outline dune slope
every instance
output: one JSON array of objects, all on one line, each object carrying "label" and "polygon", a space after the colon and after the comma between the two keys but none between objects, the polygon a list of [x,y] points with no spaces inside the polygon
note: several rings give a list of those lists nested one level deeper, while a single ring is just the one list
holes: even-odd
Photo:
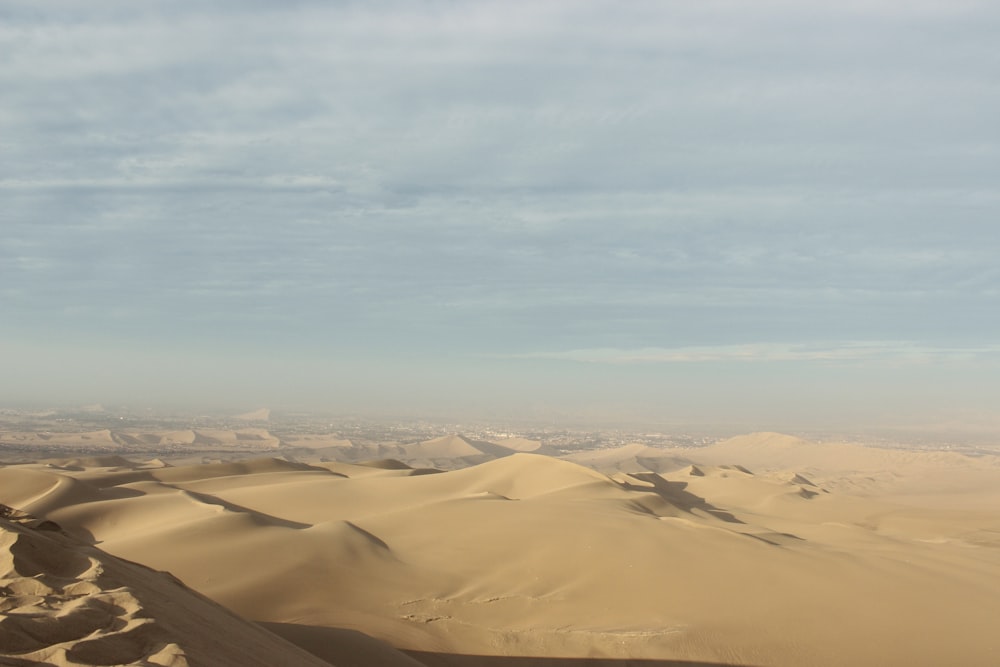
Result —
[{"label": "dune slope", "polygon": [[55,525],[36,521],[0,506],[0,546],[0,665],[161,665],[175,667],[199,665],[268,666],[280,664],[329,665],[294,645],[242,619],[186,587],[171,576],[114,557],[62,534]]},{"label": "dune slope", "polygon": [[[40,512],[110,552],[169,572],[214,600],[304,646],[319,646],[343,632],[360,632],[411,652],[425,663],[450,664],[448,656],[518,656],[522,658],[679,661],[707,664],[774,665],[996,664],[1000,641],[993,629],[1000,623],[1000,503],[976,510],[933,505],[934,493],[908,504],[897,486],[886,497],[850,492],[848,462],[839,458],[833,475],[821,475],[825,453],[810,463],[807,443],[765,437],[734,444],[672,456],[669,473],[622,465],[623,456],[652,455],[641,450],[611,453],[612,476],[567,461],[520,452],[461,470],[417,475],[404,466],[307,466],[270,459],[235,465],[160,468],[63,470],[26,465],[0,469],[0,501]],[[1000,480],[991,461],[953,461],[951,470],[975,477],[980,501],[986,479]],[[934,468],[918,456],[898,457],[895,474]],[[441,440],[430,447],[462,448],[465,443]],[[767,458],[773,463],[766,471],[751,468]]]}]

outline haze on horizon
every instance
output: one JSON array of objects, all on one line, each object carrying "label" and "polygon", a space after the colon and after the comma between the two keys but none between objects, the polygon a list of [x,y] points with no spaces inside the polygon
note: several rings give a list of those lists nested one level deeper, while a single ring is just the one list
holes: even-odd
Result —
[{"label": "haze on horizon", "polygon": [[132,3],[101,0],[86,3],[13,1],[0,6],[0,199],[0,404],[111,403],[330,409],[343,411],[664,421],[749,421],[771,428],[879,425],[1000,431],[1000,140],[1000,67],[995,42],[1000,6],[989,2],[634,2]]}]

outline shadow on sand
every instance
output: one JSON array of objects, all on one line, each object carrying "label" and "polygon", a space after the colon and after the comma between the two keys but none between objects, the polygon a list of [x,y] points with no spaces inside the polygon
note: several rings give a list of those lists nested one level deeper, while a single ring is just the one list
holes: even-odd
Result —
[{"label": "shadow on sand", "polygon": [[333,664],[356,665],[369,664],[409,664],[413,667],[752,667],[744,664],[664,659],[578,658],[563,657],[474,655],[407,650],[399,651],[360,632],[345,629],[283,623],[259,622],[261,626],[321,658],[329,661]]},{"label": "shadow on sand", "polygon": [[706,499],[693,494],[686,490],[688,484],[684,482],[670,481],[655,473],[629,473],[629,477],[644,482],[650,486],[643,486],[627,483],[618,483],[624,488],[632,491],[656,493],[665,500],[683,511],[691,513],[695,508],[728,523],[743,524],[744,522],[732,514],[708,503]]},{"label": "shadow on sand", "polygon": [[747,665],[737,665],[733,663],[726,663],[660,659],[583,658],[537,657],[533,656],[519,657],[451,654],[413,651],[406,651],[406,653],[427,667],[751,667]]}]

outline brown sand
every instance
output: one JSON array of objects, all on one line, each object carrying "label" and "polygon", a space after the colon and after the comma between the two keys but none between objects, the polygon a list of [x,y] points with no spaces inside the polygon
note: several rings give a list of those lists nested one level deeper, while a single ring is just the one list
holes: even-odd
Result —
[{"label": "brown sand", "polygon": [[[47,665],[160,665],[175,667],[203,665],[261,666],[286,665],[318,666],[328,664],[285,640],[237,616],[184,586],[171,576],[134,563],[123,561],[62,533],[57,526],[17,513],[0,519],[0,664],[14,666]],[[0,506],[0,514],[7,514],[7,508]]]},{"label": "brown sand", "polygon": [[[996,665],[1000,658],[1000,460],[949,453],[889,451],[851,445],[820,445],[773,434],[757,434],[696,450],[649,451],[638,446],[575,457],[592,466],[521,452],[462,469],[427,475],[397,462],[300,464],[274,459],[187,467],[20,465],[0,468],[0,501],[58,522],[80,539],[95,540],[108,552],[171,573],[218,603],[318,653],[337,645],[360,664],[388,664],[376,639],[410,651],[425,664],[569,665],[541,660],[575,658],[580,665],[624,665],[629,658],[651,664],[814,665]],[[480,443],[453,436],[412,447],[416,459],[471,456]]]}]

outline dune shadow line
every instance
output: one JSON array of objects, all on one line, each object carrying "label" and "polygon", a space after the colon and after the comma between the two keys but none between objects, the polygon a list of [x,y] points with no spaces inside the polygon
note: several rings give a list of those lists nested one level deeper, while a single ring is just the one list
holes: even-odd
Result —
[{"label": "dune shadow line", "polygon": [[470,655],[404,650],[403,652],[428,667],[752,667],[733,663],[726,663],[682,660],[662,659],[649,659],[564,657]]},{"label": "dune shadow line", "polygon": [[711,504],[705,499],[686,490],[688,484],[684,482],[676,482],[667,480],[656,473],[629,473],[629,477],[651,484],[651,488],[628,483],[619,483],[623,488],[634,491],[655,493],[659,495],[665,500],[683,511],[691,513],[693,509],[698,509],[728,523],[743,524],[745,523],[734,515]]},{"label": "dune shadow line", "polygon": [[336,665],[385,664],[402,665],[411,663],[413,667],[754,667],[748,664],[662,659],[586,658],[531,656],[507,656],[466,654],[397,649],[358,631],[342,628],[272,622],[257,622],[260,626],[324,660]]}]

